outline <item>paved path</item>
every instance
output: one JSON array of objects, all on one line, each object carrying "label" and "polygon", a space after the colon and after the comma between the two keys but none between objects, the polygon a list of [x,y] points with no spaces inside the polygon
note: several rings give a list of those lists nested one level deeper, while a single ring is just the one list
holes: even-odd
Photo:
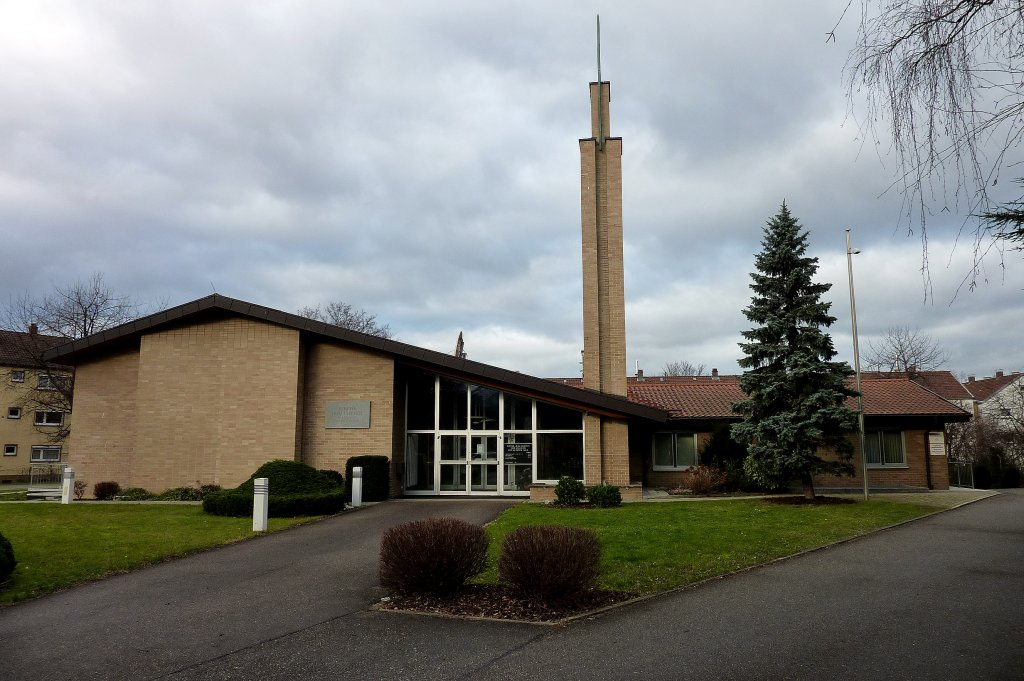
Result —
[{"label": "paved path", "polygon": [[[0,677],[14,679],[44,677],[28,664],[41,658],[62,678],[203,679],[587,679],[1024,679],[1024,490],[1017,490],[865,538],[665,596],[564,627],[452,620],[371,612],[361,609],[373,592],[375,570],[359,573],[353,553],[375,553],[373,534],[397,519],[432,512],[481,519],[498,511],[500,502],[392,502],[294,532],[310,535],[299,542],[291,532],[197,556],[0,611]],[[250,566],[252,548],[267,545],[264,568]],[[366,537],[346,552],[334,538],[361,534]],[[69,663],[54,664],[62,648],[73,656]],[[245,574],[238,587],[233,569]]]},{"label": "paved path", "polygon": [[[448,514],[478,523],[488,522],[513,503],[496,500],[432,500],[401,500],[373,505],[339,517],[147,568],[0,610],[0,681],[39,679],[149,679],[209,661],[322,623],[359,615],[376,594],[379,539],[384,529],[404,521]],[[243,673],[237,678],[255,678],[254,674]]]}]

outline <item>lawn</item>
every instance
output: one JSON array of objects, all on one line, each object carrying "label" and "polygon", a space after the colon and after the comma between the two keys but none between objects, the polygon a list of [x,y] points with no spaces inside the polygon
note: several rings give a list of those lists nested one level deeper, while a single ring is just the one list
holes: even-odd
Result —
[{"label": "lawn", "polygon": [[562,508],[533,504],[516,505],[488,527],[492,567],[479,580],[488,583],[498,580],[494,566],[504,535],[515,528],[530,525],[562,525],[594,529],[598,535],[602,549],[600,586],[606,589],[654,593],[758,564],[934,512],[934,508],[876,500],[839,505],[799,506],[769,504],[759,500],[712,501],[628,504],[614,509]]},{"label": "lawn", "polygon": [[[68,505],[37,503],[0,504],[0,531],[13,545],[17,564],[12,580],[0,590],[0,605],[21,601],[115,573],[129,571],[160,560],[244,539],[253,536],[251,517],[233,518],[204,514],[199,505],[155,504],[101,504],[79,503]],[[310,518],[270,518],[269,531],[279,530],[310,520]]]}]

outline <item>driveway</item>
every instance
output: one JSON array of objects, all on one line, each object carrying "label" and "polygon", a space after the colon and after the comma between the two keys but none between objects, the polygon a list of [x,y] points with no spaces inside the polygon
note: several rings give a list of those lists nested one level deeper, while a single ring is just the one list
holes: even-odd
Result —
[{"label": "driveway", "polygon": [[[236,679],[601,679],[1022,679],[1024,673],[1024,489],[1014,491],[837,546],[666,595],[563,627],[429,618],[364,610],[374,594],[376,538],[384,527],[409,517],[448,513],[479,521],[497,513],[503,502],[393,502],[256,542],[203,554],[0,611],[0,676],[13,678]],[[338,539],[353,541],[347,552]]]},{"label": "driveway", "polygon": [[0,610],[0,677],[3,681],[41,678],[132,679],[158,678],[167,673],[214,660],[262,642],[274,640],[319,624],[360,614],[377,595],[379,541],[383,530],[402,522],[436,516],[455,516],[474,523],[486,523],[515,503],[501,500],[454,500],[397,500],[369,506],[331,519],[118,576]]}]

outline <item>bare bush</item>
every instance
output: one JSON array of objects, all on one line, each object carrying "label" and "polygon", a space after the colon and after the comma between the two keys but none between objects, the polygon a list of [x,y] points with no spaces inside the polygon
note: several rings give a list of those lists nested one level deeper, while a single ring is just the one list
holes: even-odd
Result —
[{"label": "bare bush", "polygon": [[386,530],[382,538],[380,558],[380,582],[386,589],[401,593],[420,593],[449,594],[461,587],[468,580],[485,569],[488,543],[486,533],[482,527],[455,518],[445,517],[405,523]]},{"label": "bare bush", "polygon": [[601,552],[596,533],[592,530],[555,526],[530,526],[516,529],[506,535],[498,565],[500,579],[529,596],[551,603],[571,598],[593,587],[598,577]]},{"label": "bare bush", "polygon": [[682,476],[681,486],[696,494],[708,494],[721,490],[728,482],[728,476],[726,472],[711,466],[699,466],[686,470]]}]

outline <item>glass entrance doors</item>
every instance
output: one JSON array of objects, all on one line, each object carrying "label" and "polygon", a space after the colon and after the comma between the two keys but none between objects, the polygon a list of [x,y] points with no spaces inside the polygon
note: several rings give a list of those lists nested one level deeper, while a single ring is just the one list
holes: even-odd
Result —
[{"label": "glass entrance doors", "polygon": [[495,494],[499,488],[498,434],[492,435],[440,435],[440,491],[469,494],[476,493]]}]

